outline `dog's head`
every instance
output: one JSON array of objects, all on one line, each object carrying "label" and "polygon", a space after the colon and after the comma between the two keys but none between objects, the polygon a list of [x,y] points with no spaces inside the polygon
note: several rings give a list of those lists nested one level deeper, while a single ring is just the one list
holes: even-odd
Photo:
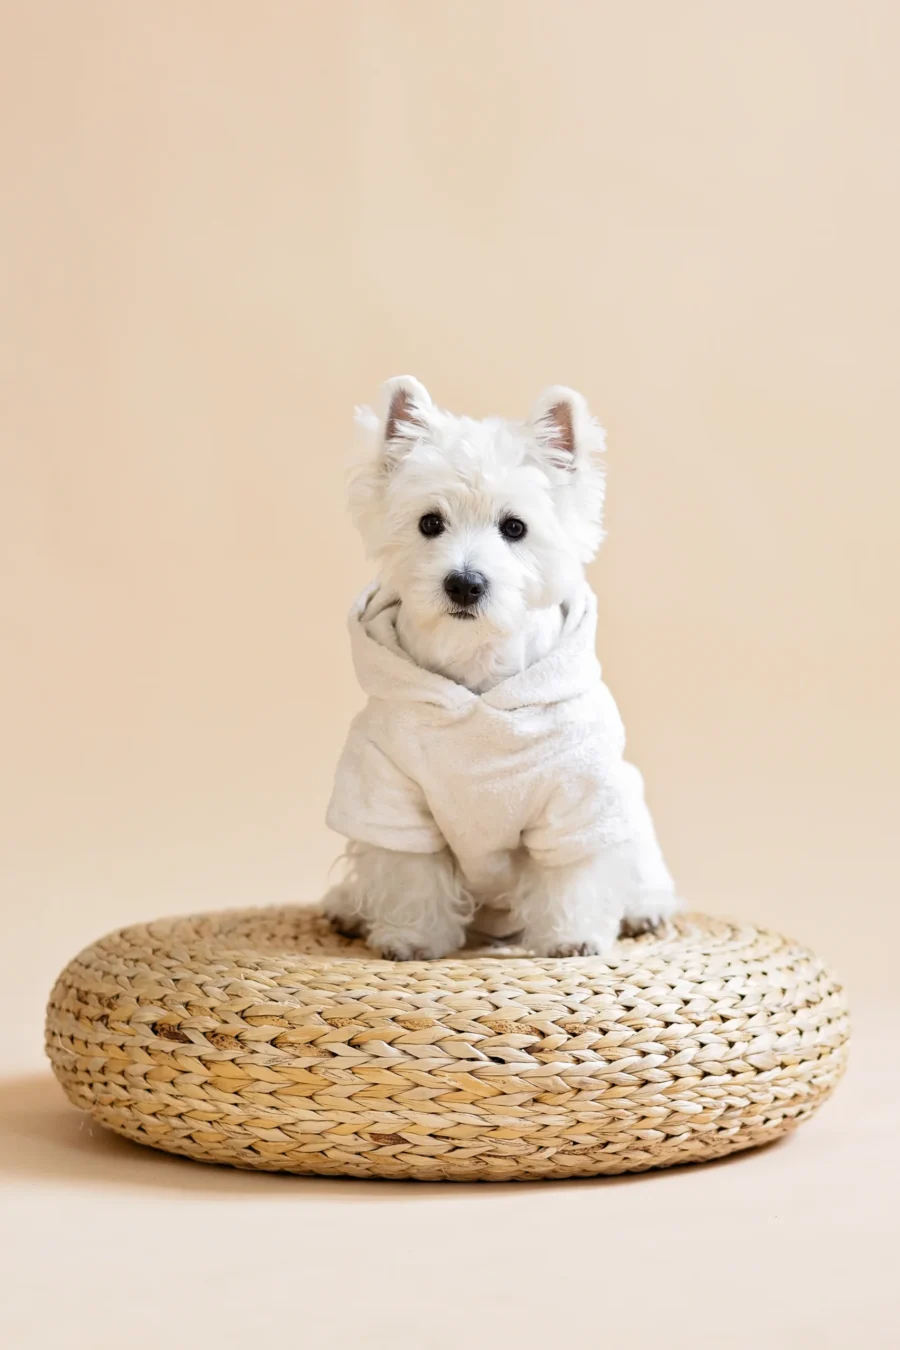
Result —
[{"label": "dog's head", "polygon": [[370,439],[369,455],[351,480],[351,507],[369,553],[377,562],[382,582],[398,594],[410,617],[420,626],[435,629],[463,625],[489,633],[512,633],[530,610],[561,603],[572,590],[602,539],[603,474],[600,459],[605,437],[579,393],[557,386],[543,392],[527,422],[459,417],[437,408],[423,386],[412,377],[400,376],[385,384],[381,417],[364,409],[359,418]]}]

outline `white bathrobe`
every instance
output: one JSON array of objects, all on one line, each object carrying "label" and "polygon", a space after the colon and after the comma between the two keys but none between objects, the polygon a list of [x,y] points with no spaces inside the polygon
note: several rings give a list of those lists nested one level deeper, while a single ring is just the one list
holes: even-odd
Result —
[{"label": "white bathrobe", "polygon": [[506,886],[513,853],[523,847],[548,867],[576,862],[605,850],[625,850],[635,890],[672,891],[673,884],[657,844],[639,772],[623,760],[624,728],[613,697],[603,682],[595,651],[596,599],[586,584],[565,607],[560,641],[546,657],[481,694],[416,665],[400,648],[394,625],[399,601],[374,587],[362,594],[349,619],[355,670],[369,702],[353,722],[337,770],[326,822],[349,839],[393,850],[422,853],[451,848],[473,893],[487,897]]}]

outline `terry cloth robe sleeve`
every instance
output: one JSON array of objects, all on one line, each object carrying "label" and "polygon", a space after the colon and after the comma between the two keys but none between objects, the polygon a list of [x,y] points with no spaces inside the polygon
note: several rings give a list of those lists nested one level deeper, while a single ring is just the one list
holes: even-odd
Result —
[{"label": "terry cloth robe sleeve", "polygon": [[334,787],[326,818],[329,827],[349,839],[397,851],[420,853],[438,852],[445,847],[445,841],[428,807],[422,788],[399,768],[391,757],[369,735],[367,709],[353,720],[336,772]]},{"label": "terry cloth robe sleeve", "polygon": [[643,795],[643,783],[637,768],[619,758],[602,766],[595,761],[580,765],[578,770],[559,780],[538,820],[523,835],[523,843],[544,866],[558,866],[579,862],[599,852],[607,854],[623,851],[632,870],[636,867],[641,874],[640,883],[652,889],[670,889],[672,884],[657,844],[652,823]]},{"label": "terry cloth robe sleeve", "polygon": [[558,866],[578,862],[597,852],[631,842],[638,828],[629,776],[634,770],[623,761],[624,729],[612,695],[600,679],[579,702],[581,715],[561,738],[565,746],[563,771],[552,774],[545,803],[523,832],[522,841],[531,854],[545,866]]}]

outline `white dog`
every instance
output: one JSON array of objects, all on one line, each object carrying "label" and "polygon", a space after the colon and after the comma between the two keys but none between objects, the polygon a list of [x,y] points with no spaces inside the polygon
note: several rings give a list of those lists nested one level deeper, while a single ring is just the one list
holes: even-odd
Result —
[{"label": "white dog", "polygon": [[418,380],[401,376],[385,385],[383,415],[362,413],[371,453],[352,480],[351,509],[378,570],[378,582],[360,598],[350,618],[354,661],[369,703],[353,724],[338,768],[327,822],[349,839],[347,876],[326,898],[325,910],[339,931],[362,935],[385,957],[401,960],[441,957],[463,945],[468,930],[516,939],[540,956],[605,954],[620,934],[655,927],[678,905],[657,843],[638,771],[623,760],[624,731],[594,653],[596,603],[582,573],[602,539],[603,434],[580,395],[559,386],[546,390],[526,423],[458,417],[436,408]]}]

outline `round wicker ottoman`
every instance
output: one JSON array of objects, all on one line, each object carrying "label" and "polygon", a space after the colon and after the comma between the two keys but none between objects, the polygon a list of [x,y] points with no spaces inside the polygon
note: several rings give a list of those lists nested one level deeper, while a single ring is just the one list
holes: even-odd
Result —
[{"label": "round wicker ottoman", "polygon": [[314,910],[289,907],[220,912],[129,927],[95,943],[69,964],[53,989],[47,1013],[47,1053],[69,1099],[99,1122],[133,1140],[202,1161],[301,1173],[428,1179],[529,1179],[618,1173],[715,1158],[774,1140],[810,1116],[831,1093],[846,1063],[847,1003],[838,982],[812,953],[780,935],[701,916],[681,917],[666,934],[622,941],[611,958],[533,959],[520,952],[479,952],[432,962],[391,963],[377,958],[360,943],[338,937]]}]

